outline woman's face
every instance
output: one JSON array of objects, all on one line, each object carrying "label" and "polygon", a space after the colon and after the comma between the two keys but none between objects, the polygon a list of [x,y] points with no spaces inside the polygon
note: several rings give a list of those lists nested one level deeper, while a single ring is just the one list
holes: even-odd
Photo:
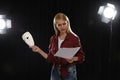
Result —
[{"label": "woman's face", "polygon": [[63,20],[56,20],[56,25],[57,29],[61,32],[59,33],[66,33],[68,28],[68,24],[67,21]]}]

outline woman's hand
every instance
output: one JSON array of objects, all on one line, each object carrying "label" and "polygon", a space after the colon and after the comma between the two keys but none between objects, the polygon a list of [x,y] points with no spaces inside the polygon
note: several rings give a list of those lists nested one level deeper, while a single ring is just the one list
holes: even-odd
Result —
[{"label": "woman's hand", "polygon": [[78,61],[78,57],[74,57],[70,59],[66,59],[69,63],[73,63],[74,61]]},{"label": "woman's hand", "polygon": [[31,48],[33,52],[39,52],[40,50],[41,49],[37,46],[35,45],[31,47],[29,48]]},{"label": "woman's hand", "polygon": [[42,49],[35,45],[31,47],[30,47],[34,53],[35,52],[36,52],[43,56],[46,60],[48,56],[47,53],[45,53]]}]

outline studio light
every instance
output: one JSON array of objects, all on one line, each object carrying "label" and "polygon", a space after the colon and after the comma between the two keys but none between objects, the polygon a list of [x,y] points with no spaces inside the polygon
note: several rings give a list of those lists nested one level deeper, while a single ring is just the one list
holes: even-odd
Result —
[{"label": "studio light", "polygon": [[11,28],[11,20],[6,18],[6,15],[0,15],[0,34],[2,34],[6,33],[7,29]]},{"label": "studio light", "polygon": [[108,62],[108,67],[109,65],[108,70],[109,71],[111,71],[111,67],[112,57],[113,52],[112,54],[113,47],[112,49],[113,45],[111,44],[113,44],[112,37],[113,36],[112,33],[112,24],[114,19],[115,19],[117,12],[116,8],[113,4],[107,3],[107,5],[105,6],[100,6],[99,10],[98,11],[99,16],[100,14],[101,21],[107,24],[110,28],[108,29],[110,29],[109,40],[108,39],[109,45],[109,54],[107,55],[108,57],[107,56]]},{"label": "studio light", "polygon": [[114,20],[117,13],[117,11],[114,5],[109,3],[108,2],[106,6],[100,6],[99,11],[98,9],[98,13],[101,17],[101,21],[107,23],[108,23],[113,20]]}]

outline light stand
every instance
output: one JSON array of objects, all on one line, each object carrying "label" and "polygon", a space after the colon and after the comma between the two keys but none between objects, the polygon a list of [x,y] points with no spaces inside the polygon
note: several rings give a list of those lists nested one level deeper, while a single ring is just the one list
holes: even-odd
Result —
[{"label": "light stand", "polygon": [[111,69],[111,62],[112,48],[112,29],[113,25],[112,27],[112,22],[114,19],[117,13],[117,11],[114,5],[109,3],[108,2],[106,6],[100,6],[99,11],[98,9],[98,13],[101,17],[101,21],[107,24],[109,24],[110,30],[109,43],[109,51],[108,60],[108,77],[112,76],[110,75],[109,74],[112,74],[110,73]]}]

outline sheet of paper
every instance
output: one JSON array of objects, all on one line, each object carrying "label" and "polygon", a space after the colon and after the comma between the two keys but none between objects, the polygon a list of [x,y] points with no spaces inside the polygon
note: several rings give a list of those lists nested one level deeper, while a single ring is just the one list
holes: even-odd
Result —
[{"label": "sheet of paper", "polygon": [[25,32],[22,36],[22,38],[29,47],[30,45],[30,47],[34,45],[34,41],[32,35],[31,36],[30,32],[26,31],[28,32]]},{"label": "sheet of paper", "polygon": [[77,52],[80,48],[81,47],[77,47],[73,48],[61,48],[58,50],[54,56],[55,56],[68,59],[73,57]]}]

